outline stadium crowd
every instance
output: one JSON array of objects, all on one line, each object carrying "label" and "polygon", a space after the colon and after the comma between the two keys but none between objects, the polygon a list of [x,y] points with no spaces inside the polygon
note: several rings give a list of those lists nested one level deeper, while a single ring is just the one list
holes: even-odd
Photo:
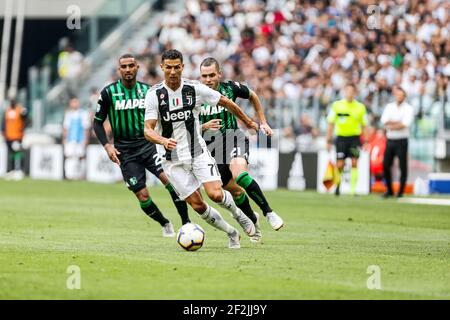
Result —
[{"label": "stadium crowd", "polygon": [[[137,56],[141,66],[139,78],[148,83],[153,84],[161,80],[160,55],[166,49],[175,48],[183,52],[185,59],[185,77],[199,79],[199,64],[205,58],[212,55],[220,61],[225,78],[245,83],[259,95],[265,108],[268,121],[275,128],[283,129],[282,134],[290,143],[292,148],[299,136],[303,136],[301,145],[308,145],[325,132],[327,111],[331,103],[340,98],[344,84],[351,82],[357,86],[358,100],[366,105],[371,126],[378,127],[381,114],[387,103],[393,101],[392,88],[399,84],[406,92],[409,103],[415,108],[416,124],[413,128],[417,136],[434,136],[444,109],[450,122],[450,29],[450,2],[442,0],[380,1],[374,6],[371,1],[325,0],[294,1],[290,0],[248,0],[244,1],[232,0],[207,1],[187,0],[183,11],[171,9],[163,19],[156,35],[140,42],[129,50]],[[99,88],[92,88],[89,103],[91,112],[95,111]],[[113,69],[108,83],[117,80],[117,70]],[[294,105],[301,106],[296,112],[290,112]],[[447,107],[443,109],[443,100],[447,102]]]},{"label": "stadium crowd", "polygon": [[[446,86],[450,73],[450,2],[437,0],[419,1],[379,1],[377,6],[369,7],[370,1],[351,1],[347,0],[325,1],[260,1],[256,0],[238,1],[186,1],[185,12],[171,12],[163,22],[157,36],[144,40],[135,50],[146,68],[142,74],[151,84],[161,79],[159,68],[159,55],[162,50],[173,47],[182,51],[188,59],[186,63],[186,77],[199,78],[199,63],[212,52],[223,64],[224,77],[247,83],[267,101],[277,98],[318,98],[321,108],[325,109],[349,80],[358,86],[359,97],[371,112],[379,116],[383,109],[373,110],[375,93],[389,98],[394,84],[401,85],[406,91],[410,100],[420,97],[429,105],[445,92],[450,96],[450,86]],[[378,101],[381,109],[387,101]]]}]

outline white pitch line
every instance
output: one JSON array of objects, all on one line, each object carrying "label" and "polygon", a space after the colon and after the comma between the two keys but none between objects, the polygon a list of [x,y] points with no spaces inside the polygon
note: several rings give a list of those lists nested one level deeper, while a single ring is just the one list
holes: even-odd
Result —
[{"label": "white pitch line", "polygon": [[405,203],[416,204],[435,205],[450,206],[450,199],[427,198],[426,198],[403,198],[398,200],[398,202]]}]

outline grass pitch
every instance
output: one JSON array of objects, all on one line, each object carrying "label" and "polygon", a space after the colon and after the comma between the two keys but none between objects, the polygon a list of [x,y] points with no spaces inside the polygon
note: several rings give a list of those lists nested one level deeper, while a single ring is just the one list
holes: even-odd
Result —
[{"label": "grass pitch", "polygon": [[[106,185],[83,182],[55,182],[26,180],[18,182],[0,181],[0,299],[450,299],[450,208],[443,206],[429,206],[398,203],[394,200],[384,201],[377,196],[360,197],[321,195],[311,192],[295,192],[282,190],[266,193],[271,205],[285,219],[285,227],[278,232],[272,231],[266,221],[262,221],[263,241],[260,245],[251,243],[242,231],[241,250],[227,249],[228,239],[222,232],[216,231],[206,224],[190,209],[191,219],[206,230],[206,243],[198,252],[187,252],[181,249],[173,238],[162,238],[160,226],[144,215],[134,197],[122,184]],[[180,220],[167,192],[162,188],[150,188],[151,196],[166,216],[179,228]],[[68,267],[74,265],[80,268],[81,290],[69,290],[66,285],[69,274]],[[367,285],[371,265],[380,267],[381,290],[368,290]],[[220,210],[225,218],[238,228],[236,222],[224,211]]]}]

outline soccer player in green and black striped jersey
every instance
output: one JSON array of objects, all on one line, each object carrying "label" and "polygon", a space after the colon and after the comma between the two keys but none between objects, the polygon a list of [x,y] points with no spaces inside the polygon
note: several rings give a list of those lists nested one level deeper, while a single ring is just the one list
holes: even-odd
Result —
[{"label": "soccer player in green and black striped jersey", "polygon": [[[170,237],[176,236],[171,222],[164,217],[150,196],[146,187],[146,169],[156,176],[165,186],[169,192],[181,218],[183,224],[190,222],[186,202],[180,199],[171,185],[161,166],[161,160],[154,144],[144,138],[145,96],[151,86],[136,80],[139,67],[134,56],[130,54],[124,54],[119,59],[118,71],[121,79],[106,86],[101,92],[99,98],[93,126],[96,136],[105,149],[110,159],[120,166],[124,180],[129,189],[135,194],[143,211],[150,217],[161,224],[163,228],[163,236]],[[114,145],[108,141],[103,123],[108,116],[114,137]]]},{"label": "soccer player in green and black striped jersey", "polygon": [[[248,173],[249,142],[243,131],[239,129],[235,116],[225,108],[219,105],[213,106],[203,105],[200,116],[200,120],[204,134],[205,141],[209,142],[208,149],[216,160],[221,175],[224,188],[232,194],[237,205],[255,224],[258,233],[250,239],[255,242],[260,241],[262,235],[259,226],[259,216],[251,209],[247,195],[259,206],[267,220],[275,230],[279,230],[283,225],[283,221],[271,208],[259,185]],[[210,57],[202,61],[200,68],[201,82],[209,87],[218,91],[223,95],[233,101],[239,98],[248,99],[254,107],[260,123],[260,128],[268,136],[272,136],[272,130],[266,121],[260,101],[256,93],[243,84],[233,81],[221,82],[221,72],[219,64],[216,59]]]}]

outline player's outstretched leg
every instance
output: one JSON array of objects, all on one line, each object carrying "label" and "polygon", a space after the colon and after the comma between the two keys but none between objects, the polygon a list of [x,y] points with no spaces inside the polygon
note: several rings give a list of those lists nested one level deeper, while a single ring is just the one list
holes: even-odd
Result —
[{"label": "player's outstretched leg", "polygon": [[255,234],[249,239],[253,242],[259,242],[262,237],[262,232],[260,228],[259,221],[259,216],[251,207],[248,196],[243,188],[236,184],[235,180],[230,180],[224,188],[232,194],[234,202],[235,202],[237,207],[242,210],[243,213],[254,223],[255,227]]},{"label": "player's outstretched leg", "polygon": [[200,192],[198,190],[186,198],[186,202],[190,204],[193,209],[198,213],[202,219],[215,228],[225,232],[229,238],[229,248],[235,249],[240,247],[240,236],[238,231],[224,220],[219,212],[215,209],[211,207],[205,202],[203,200]]},{"label": "player's outstretched leg", "polygon": [[135,193],[140,203],[141,208],[145,214],[160,224],[163,228],[163,237],[174,237],[175,235],[174,229],[172,223],[164,217],[159,209],[153,201],[149,195],[148,190],[145,188]]},{"label": "player's outstretched leg", "polygon": [[206,192],[209,198],[223,208],[229,211],[234,219],[236,220],[246,233],[249,237],[254,236],[256,231],[254,223],[243,213],[241,209],[238,208],[234,202],[231,194],[227,191],[222,189],[220,182],[216,181],[212,181],[203,184]]},{"label": "player's outstretched leg", "polygon": [[173,202],[177,209],[178,213],[180,216],[183,225],[191,222],[189,218],[187,205],[185,201],[179,198],[178,194],[177,194],[173,188],[173,187],[170,183],[165,186],[165,187],[169,192],[173,201]]},{"label": "player's outstretched leg", "polygon": [[166,189],[169,193],[181,219],[181,224],[185,224],[190,222],[189,217],[186,201],[182,200],[178,195],[166,175],[163,170],[162,172],[157,175],[158,179],[162,182]]},{"label": "player's outstretched leg", "polygon": [[237,158],[232,160],[230,168],[235,178],[236,183],[240,186],[245,189],[250,198],[259,206],[267,220],[274,230],[278,230],[283,227],[284,223],[280,216],[272,210],[261,189],[258,183],[252,178],[248,172],[243,170],[246,166],[246,162],[241,164],[241,163],[235,161],[245,161],[245,159]]},{"label": "player's outstretched leg", "polygon": [[165,173],[163,172],[161,173],[160,173],[158,177],[160,180],[165,186],[165,187],[170,194],[173,202],[175,206],[176,207],[182,221],[182,224],[190,223],[190,220],[188,214],[188,210],[187,206],[186,201],[180,199],[178,195],[169,181]]}]

